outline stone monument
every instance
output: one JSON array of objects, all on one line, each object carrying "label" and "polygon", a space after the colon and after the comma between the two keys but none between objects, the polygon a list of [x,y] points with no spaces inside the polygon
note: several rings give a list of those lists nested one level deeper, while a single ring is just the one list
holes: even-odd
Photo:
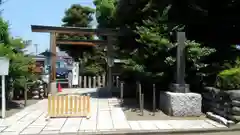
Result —
[{"label": "stone monument", "polygon": [[189,84],[185,84],[185,59],[186,61],[185,54],[185,43],[186,39],[185,32],[178,32],[177,35],[177,40],[178,44],[177,49],[177,63],[176,82],[170,85],[170,91],[166,92],[161,92],[160,95],[160,107],[162,111],[169,115],[174,116],[199,116],[203,113],[201,112],[202,104],[202,99],[201,94],[195,93],[191,93],[189,89]]}]

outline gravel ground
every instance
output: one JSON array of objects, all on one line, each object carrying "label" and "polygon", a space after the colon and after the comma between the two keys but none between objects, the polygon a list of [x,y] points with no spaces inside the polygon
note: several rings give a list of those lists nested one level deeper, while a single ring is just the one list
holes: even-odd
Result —
[{"label": "gravel ground", "polygon": [[123,109],[126,117],[127,117],[127,120],[193,120],[198,119],[196,120],[202,119],[206,119],[206,118],[204,114],[202,116],[198,117],[172,117],[165,114],[162,111],[158,110],[157,111],[153,117],[152,113],[152,105],[145,103],[144,114],[142,117],[140,114],[139,106],[136,102],[136,99],[124,99]]},{"label": "gravel ground", "polygon": [[203,115],[199,117],[172,117],[167,115],[160,111],[154,113],[156,114],[154,116],[152,112],[145,109],[144,111],[144,115],[143,116],[139,115],[141,114],[139,110],[138,108],[138,110],[134,111],[136,110],[124,110],[125,115],[128,121],[129,120],[197,120],[201,119],[203,120],[207,118]]},{"label": "gravel ground", "polygon": [[[24,110],[24,100],[11,100],[13,101],[8,101],[6,107],[6,117],[12,116],[14,114],[22,110],[23,108]],[[27,101],[27,106],[37,103],[37,102],[41,100],[36,100],[30,99],[28,100]],[[1,98],[0,100],[0,111],[1,109]],[[1,113],[0,115],[1,117]]]}]

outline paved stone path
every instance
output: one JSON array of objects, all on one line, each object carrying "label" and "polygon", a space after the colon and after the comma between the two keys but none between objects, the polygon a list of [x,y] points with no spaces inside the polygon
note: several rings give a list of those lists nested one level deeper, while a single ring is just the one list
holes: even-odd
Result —
[{"label": "paved stone path", "polygon": [[47,114],[47,100],[45,99],[38,102],[37,104],[30,106],[8,118],[0,120],[0,135],[29,135],[46,134],[50,134],[55,135],[60,134],[83,133],[114,132],[125,131],[123,132],[151,131],[174,130],[199,129],[206,129],[223,128],[227,127],[210,120],[165,120],[143,121],[127,121],[123,111],[119,106],[119,100],[115,98],[91,98],[91,112],[92,114],[90,119],[80,118],[56,118],[46,121],[45,117]]}]

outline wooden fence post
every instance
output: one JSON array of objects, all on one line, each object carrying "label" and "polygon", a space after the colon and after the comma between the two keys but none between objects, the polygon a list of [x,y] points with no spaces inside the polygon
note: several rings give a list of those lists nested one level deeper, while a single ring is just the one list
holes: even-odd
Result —
[{"label": "wooden fence post", "polygon": [[90,112],[90,94],[86,95],[88,96],[72,95],[52,95],[48,97],[48,116],[51,117],[74,117],[78,116],[79,117],[83,116],[89,118],[90,118],[91,113]]}]

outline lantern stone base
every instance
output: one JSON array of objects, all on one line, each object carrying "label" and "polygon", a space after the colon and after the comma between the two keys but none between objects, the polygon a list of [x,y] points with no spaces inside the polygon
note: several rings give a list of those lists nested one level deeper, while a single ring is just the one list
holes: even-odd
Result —
[{"label": "lantern stone base", "polygon": [[168,115],[173,116],[201,116],[202,114],[201,107],[202,109],[202,97],[200,94],[194,93],[184,93],[166,92],[161,92],[160,95],[160,109],[165,113]]}]

